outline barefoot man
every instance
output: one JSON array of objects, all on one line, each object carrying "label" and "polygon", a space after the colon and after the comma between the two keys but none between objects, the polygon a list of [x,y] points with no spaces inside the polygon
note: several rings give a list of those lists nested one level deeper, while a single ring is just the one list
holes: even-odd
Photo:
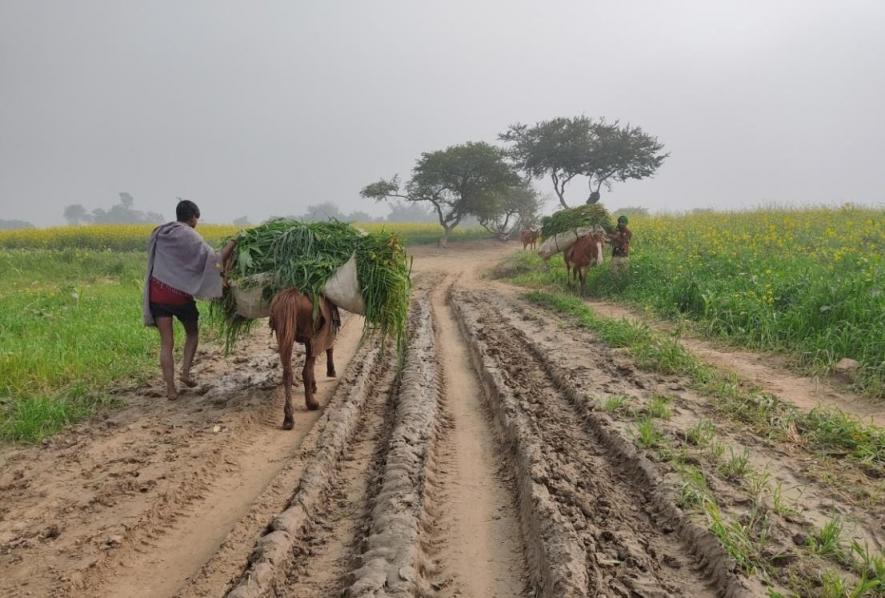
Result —
[{"label": "barefoot man", "polygon": [[177,221],[161,225],[152,231],[148,251],[148,261],[143,302],[144,325],[157,327],[161,338],[160,361],[168,399],[175,400],[178,396],[174,376],[174,350],[173,317],[177,317],[185,329],[186,335],[180,379],[188,388],[197,385],[189,374],[198,343],[198,312],[194,298],[213,299],[222,296],[221,265],[228,259],[234,247],[234,241],[229,242],[219,254],[195,231],[200,215],[199,209],[193,201],[181,200],[176,207]]}]

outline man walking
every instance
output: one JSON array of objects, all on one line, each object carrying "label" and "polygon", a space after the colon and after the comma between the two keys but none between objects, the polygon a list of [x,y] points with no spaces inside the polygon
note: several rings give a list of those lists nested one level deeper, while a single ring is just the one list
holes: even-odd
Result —
[{"label": "man walking", "polygon": [[143,300],[144,325],[157,327],[161,338],[160,361],[168,399],[175,400],[178,396],[174,375],[174,350],[173,317],[178,318],[186,332],[180,379],[188,388],[197,385],[189,374],[198,343],[198,312],[194,298],[213,299],[222,296],[221,267],[233,250],[235,242],[230,242],[218,253],[195,231],[200,215],[198,206],[190,200],[181,200],[176,207],[176,221],[161,225],[152,231],[148,251],[148,261]]},{"label": "man walking", "polygon": [[628,218],[623,215],[618,218],[616,231],[608,236],[612,244],[612,268],[613,272],[619,275],[629,272],[629,249],[632,233],[627,226],[628,222]]}]

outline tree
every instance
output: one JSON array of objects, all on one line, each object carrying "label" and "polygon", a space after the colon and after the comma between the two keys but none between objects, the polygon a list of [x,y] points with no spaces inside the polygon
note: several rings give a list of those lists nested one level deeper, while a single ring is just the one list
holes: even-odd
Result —
[{"label": "tree", "polygon": [[375,219],[369,214],[363,211],[355,211],[344,217],[345,221],[349,222],[366,223],[373,222]]},{"label": "tree", "polygon": [[514,144],[507,153],[525,173],[533,178],[539,179],[549,175],[559,202],[565,208],[569,207],[564,198],[565,188],[572,179],[582,173],[586,160],[588,151],[592,144],[592,130],[593,122],[588,117],[581,116],[572,118],[560,117],[537,123],[532,127],[518,123],[510,126],[508,130],[499,135],[500,139]]},{"label": "tree", "polygon": [[107,210],[99,208],[93,210],[90,218],[93,222],[101,224],[119,224],[142,223],[161,223],[164,219],[162,215],[154,212],[144,212],[139,210],[133,209],[134,201],[133,197],[128,192],[121,192],[119,195],[120,201]]},{"label": "tree", "polygon": [[663,153],[664,146],[654,137],[646,133],[639,126],[621,125],[617,121],[607,124],[604,120],[594,124],[594,141],[581,174],[588,177],[590,192],[587,203],[596,203],[600,197],[600,189],[604,184],[609,191],[613,182],[624,182],[631,179],[640,179],[652,176],[670,153]]},{"label": "tree", "polygon": [[564,196],[566,187],[576,176],[587,176],[590,193],[587,204],[599,201],[602,184],[609,190],[612,183],[652,176],[669,154],[663,153],[663,144],[637,127],[603,120],[596,121],[584,116],[568,118],[559,117],[530,126],[516,123],[498,137],[513,144],[507,153],[522,170],[533,179],[549,176],[562,208],[569,208]]},{"label": "tree", "polygon": [[430,209],[421,204],[397,201],[390,203],[390,212],[386,219],[389,222],[415,223],[428,222],[436,222],[437,218],[434,212]]},{"label": "tree", "polygon": [[323,203],[308,205],[305,213],[302,217],[303,220],[310,221],[324,221],[332,219],[339,220],[343,220],[344,216],[340,211],[336,204],[329,202],[321,202]]},{"label": "tree", "polygon": [[501,241],[505,241],[521,228],[530,227],[537,222],[538,215],[542,203],[536,190],[531,187],[530,183],[524,182],[495,195],[493,200],[483,205],[483,209],[477,215],[480,225],[493,234]]},{"label": "tree", "polygon": [[246,227],[250,225],[250,222],[247,216],[242,216],[233,220],[233,225],[239,227]]},{"label": "tree", "polygon": [[33,228],[35,226],[29,222],[15,219],[10,220],[0,220],[0,230],[26,229]]},{"label": "tree", "polygon": [[397,175],[388,180],[382,179],[363,188],[360,193],[364,197],[380,200],[399,199],[409,202],[426,202],[431,205],[444,232],[439,245],[446,247],[450,233],[466,215],[481,213],[487,202],[494,201],[498,194],[521,183],[518,174],[505,160],[503,151],[484,142],[470,142],[441,150],[422,154],[412,171],[412,177],[402,190]]},{"label": "tree", "polygon": [[80,204],[72,204],[65,207],[63,214],[65,219],[67,220],[70,225],[76,225],[82,222],[88,222],[92,219],[84,206]]}]

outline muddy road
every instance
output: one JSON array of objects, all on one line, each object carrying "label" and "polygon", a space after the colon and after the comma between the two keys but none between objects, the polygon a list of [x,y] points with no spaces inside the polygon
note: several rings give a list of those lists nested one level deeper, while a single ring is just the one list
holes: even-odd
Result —
[{"label": "muddy road", "polygon": [[[710,418],[733,447],[745,447],[770,478],[802,489],[803,506],[786,517],[770,516],[780,552],[797,553],[789,538],[826,518],[835,506],[858,536],[881,548],[881,499],[862,501],[839,492],[833,481],[808,476],[807,455],[760,439],[719,417],[679,379],[639,371],[627,358],[553,315],[525,303],[517,290],[481,277],[514,247],[491,243],[476,243],[447,250],[421,248],[416,254],[408,352],[402,364],[375,339],[360,339],[361,321],[349,317],[336,344],[339,379],[319,378],[321,411],[308,412],[296,394],[296,429],[281,431],[280,373],[271,337],[262,329],[227,359],[215,350],[202,351],[195,369],[202,386],[170,404],[153,389],[135,389],[122,397],[125,407],[64,432],[40,447],[3,448],[0,462],[0,596],[478,596],[718,596],[766,595],[757,578],[738,565],[699,513],[683,507],[673,463],[636,446],[635,421],[598,408],[607,396],[627,397],[637,408],[666,392],[673,416],[660,424],[662,432],[680,439],[699,419]],[[724,515],[747,513],[746,484],[718,477],[714,467],[707,476]],[[844,475],[865,475],[848,467]]]}]

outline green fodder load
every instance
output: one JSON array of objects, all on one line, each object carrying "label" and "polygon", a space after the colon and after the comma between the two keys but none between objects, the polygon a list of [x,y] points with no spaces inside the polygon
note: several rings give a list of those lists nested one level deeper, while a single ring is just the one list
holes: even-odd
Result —
[{"label": "green fodder load", "polygon": [[593,204],[559,210],[550,216],[546,216],[541,219],[541,237],[542,241],[549,239],[557,234],[582,228],[592,228],[597,225],[601,226],[608,232],[612,232],[614,227],[609,212],[600,204]]},{"label": "green fodder load", "polygon": [[[384,336],[393,336],[401,350],[405,339],[410,287],[410,265],[403,246],[395,234],[387,232],[364,233],[346,223],[332,222],[307,223],[292,219],[276,219],[259,226],[243,230],[233,237],[237,242],[229,278],[232,286],[241,288],[260,287],[263,299],[268,300],[281,290],[294,288],[309,296],[318,315],[319,299],[326,284],[351,258],[355,258],[357,278],[362,298],[366,330],[377,330]],[[237,314],[237,303],[232,290],[227,287],[218,308],[227,347],[231,347],[241,333],[255,321]]]}]

